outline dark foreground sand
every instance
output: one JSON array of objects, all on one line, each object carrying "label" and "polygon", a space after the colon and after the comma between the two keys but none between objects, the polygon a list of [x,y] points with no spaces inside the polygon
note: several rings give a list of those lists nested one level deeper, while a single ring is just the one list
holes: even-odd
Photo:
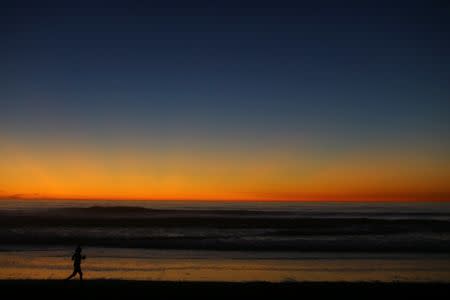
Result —
[{"label": "dark foreground sand", "polygon": [[160,282],[138,281],[98,280],[80,282],[75,280],[69,282],[50,280],[5,280],[0,282],[1,299],[148,299],[260,299],[264,298],[273,299],[381,299],[386,296],[390,299],[431,299],[446,298],[450,293],[450,283],[392,283],[370,282],[334,282],[272,283],[262,282],[240,283],[212,282]]}]

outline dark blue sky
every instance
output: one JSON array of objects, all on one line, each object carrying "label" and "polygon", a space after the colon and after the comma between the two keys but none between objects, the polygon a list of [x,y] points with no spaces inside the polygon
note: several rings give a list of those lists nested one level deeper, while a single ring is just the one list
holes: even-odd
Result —
[{"label": "dark blue sky", "polygon": [[352,200],[450,200],[450,5],[448,1],[202,1],[0,1],[0,198],[91,199],[147,199]]},{"label": "dark blue sky", "polygon": [[59,1],[51,3],[44,1],[6,1],[1,4],[1,43],[0,64],[1,92],[0,129],[2,134],[17,139],[54,139],[61,136],[78,138],[86,142],[102,139],[118,139],[132,136],[138,139],[176,139],[187,135],[203,142],[240,137],[243,141],[250,139],[264,143],[273,139],[296,140],[305,136],[320,141],[334,141],[333,145],[345,148],[368,142],[382,145],[391,141],[417,142],[440,148],[449,137],[450,81],[449,4],[445,1],[364,1],[342,2],[218,1],[193,2],[189,1]]}]

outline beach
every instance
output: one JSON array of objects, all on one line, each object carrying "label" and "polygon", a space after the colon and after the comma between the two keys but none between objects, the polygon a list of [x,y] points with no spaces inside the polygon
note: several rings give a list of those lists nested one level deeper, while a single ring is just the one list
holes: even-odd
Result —
[{"label": "beach", "polygon": [[450,292],[450,285],[442,283],[391,283],[369,282],[338,282],[334,283],[324,282],[282,283],[255,282],[243,283],[215,282],[159,282],[137,281],[86,281],[82,283],[78,282],[16,280],[18,281],[0,281],[0,287],[2,295],[15,298],[28,297],[42,297],[46,299],[113,299],[136,298],[171,299],[224,299],[234,297],[241,299],[328,299],[332,298],[359,299],[375,299],[382,297],[405,299],[420,299],[434,297],[440,297]]},{"label": "beach", "polygon": [[340,203],[267,203],[139,202],[51,202],[39,201],[17,202],[11,203],[3,202],[0,208],[1,245],[0,250],[0,279],[61,280],[72,272],[71,257],[76,245],[81,244],[87,259],[81,262],[85,278],[89,280],[130,280],[203,282],[207,281],[236,282],[262,281],[267,282],[339,282],[343,281],[418,282],[450,282],[450,206],[437,203],[387,204],[354,203],[350,204]]}]

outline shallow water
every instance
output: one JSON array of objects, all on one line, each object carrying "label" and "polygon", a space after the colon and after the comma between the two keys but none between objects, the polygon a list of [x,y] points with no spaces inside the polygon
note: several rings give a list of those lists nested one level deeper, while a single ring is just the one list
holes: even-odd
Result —
[{"label": "shallow water", "polygon": [[[270,281],[274,282],[287,281],[443,281],[450,282],[450,261],[448,255],[438,254],[385,253],[381,254],[365,253],[302,253],[268,252],[259,253],[251,252],[195,251],[106,248],[88,248],[83,249],[87,258],[82,265],[85,279],[167,280],[178,281]],[[73,249],[65,248],[39,249],[11,247],[0,253],[0,279],[64,279],[72,272],[71,254]]]}]

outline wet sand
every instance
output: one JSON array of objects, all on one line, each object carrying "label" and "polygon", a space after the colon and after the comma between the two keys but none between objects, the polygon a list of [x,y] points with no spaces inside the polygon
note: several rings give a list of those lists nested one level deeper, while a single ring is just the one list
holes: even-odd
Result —
[{"label": "wet sand", "polygon": [[[285,252],[237,251],[210,251],[160,250],[125,248],[104,248],[84,247],[83,252],[88,258],[81,263],[86,280],[112,280],[163,281],[195,281],[244,282],[260,281],[271,282],[302,282],[307,281],[328,282],[357,281],[410,282],[430,282],[443,281],[450,282],[450,269],[449,258],[447,254],[381,253]],[[72,260],[73,248],[22,248],[14,247],[7,251],[0,251],[0,280],[22,279],[39,280],[45,279],[56,280],[66,278],[72,271]]]}]

